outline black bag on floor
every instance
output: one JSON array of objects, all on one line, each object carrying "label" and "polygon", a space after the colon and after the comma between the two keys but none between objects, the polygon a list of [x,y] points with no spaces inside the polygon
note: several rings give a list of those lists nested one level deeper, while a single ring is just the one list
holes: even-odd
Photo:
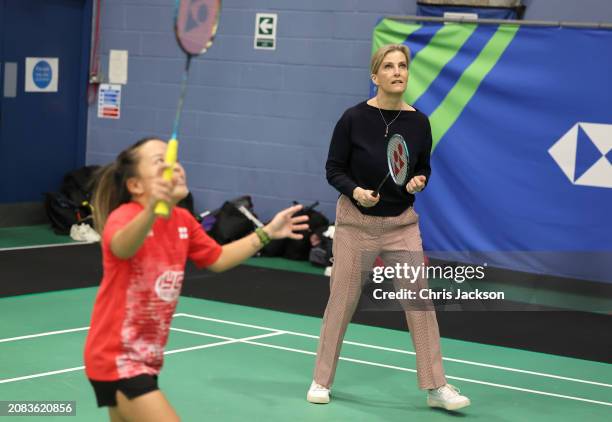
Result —
[{"label": "black bag on floor", "polygon": [[53,229],[56,234],[66,235],[70,233],[70,228],[75,224],[86,223],[92,225],[91,210],[88,205],[78,205],[62,193],[57,192],[45,193],[45,208],[46,214]]},{"label": "black bag on floor", "polygon": [[326,267],[331,266],[332,251],[333,239],[325,236],[320,236],[320,242],[318,245],[311,248],[308,259],[310,263],[316,266],[322,267]]},{"label": "black bag on floor", "polygon": [[309,229],[300,233],[303,235],[303,239],[298,240],[292,239],[287,239],[283,256],[286,258],[294,260],[302,260],[307,261],[312,247],[310,238],[313,233],[315,233],[320,237],[322,237],[322,233],[329,227],[329,220],[321,213],[313,208],[319,205],[318,201],[306,207],[299,212],[295,214],[295,216],[304,215],[309,215]]},{"label": "black bag on floor", "polygon": [[243,237],[255,230],[256,225],[237,208],[243,206],[254,215],[252,202],[250,196],[243,196],[230,201],[226,201],[221,208],[212,213],[215,217],[216,221],[208,234],[220,244],[226,244]]},{"label": "black bag on floor", "polygon": [[273,240],[261,250],[260,255],[266,257],[279,257],[284,256],[287,241],[286,237],[282,239],[275,239]]},{"label": "black bag on floor", "polygon": [[100,166],[85,166],[72,171],[65,175],[59,192],[51,192],[45,194],[45,208],[46,214],[53,229],[58,234],[69,234],[71,226],[75,224],[86,223],[93,227],[92,209],[90,203],[93,191],[96,176],[96,172],[100,169]]}]

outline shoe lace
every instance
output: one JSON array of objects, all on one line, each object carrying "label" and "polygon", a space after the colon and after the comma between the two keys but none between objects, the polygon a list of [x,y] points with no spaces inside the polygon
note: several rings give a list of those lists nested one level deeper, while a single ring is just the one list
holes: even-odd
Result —
[{"label": "shoe lace", "polygon": [[454,397],[459,395],[460,393],[460,389],[450,384],[448,384],[440,388],[440,392],[445,396],[450,397]]},{"label": "shoe lace", "polygon": [[313,385],[313,389],[316,391],[327,391],[328,389],[320,384],[314,383]]}]

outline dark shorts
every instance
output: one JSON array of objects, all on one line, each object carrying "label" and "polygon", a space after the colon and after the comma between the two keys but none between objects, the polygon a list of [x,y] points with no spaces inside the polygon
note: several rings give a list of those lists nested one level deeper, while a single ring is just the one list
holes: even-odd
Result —
[{"label": "dark shorts", "polygon": [[130,400],[148,393],[159,389],[156,375],[141,374],[131,378],[122,379],[115,381],[103,381],[89,380],[93,387],[96,396],[98,407],[108,406],[111,407],[117,406],[116,395],[116,391],[120,391]]}]

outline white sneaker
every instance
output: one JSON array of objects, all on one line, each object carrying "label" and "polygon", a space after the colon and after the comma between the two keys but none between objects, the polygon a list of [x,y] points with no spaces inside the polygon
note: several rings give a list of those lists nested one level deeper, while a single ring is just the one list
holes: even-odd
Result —
[{"label": "white sneaker", "polygon": [[449,384],[444,385],[444,386],[434,389],[428,391],[428,395],[427,404],[431,407],[443,408],[447,410],[457,410],[461,408],[469,406],[471,402],[470,402],[469,398],[459,394],[460,390]]},{"label": "white sneaker", "polygon": [[82,237],[81,236],[79,225],[75,224],[71,226],[70,232],[70,236],[73,240],[78,241],[83,241]]},{"label": "white sneaker", "polygon": [[81,224],[81,226],[83,226],[82,232],[84,237],[86,241],[91,242],[99,242],[101,239],[101,237],[90,225],[86,224]]},{"label": "white sneaker", "polygon": [[307,400],[312,403],[321,404],[326,404],[330,402],[330,389],[318,384],[313,380],[309,390],[307,394]]},{"label": "white sneaker", "polygon": [[90,226],[83,223],[79,225],[75,224],[71,226],[70,235],[73,240],[79,241],[92,242],[96,242],[100,240],[99,234]]}]

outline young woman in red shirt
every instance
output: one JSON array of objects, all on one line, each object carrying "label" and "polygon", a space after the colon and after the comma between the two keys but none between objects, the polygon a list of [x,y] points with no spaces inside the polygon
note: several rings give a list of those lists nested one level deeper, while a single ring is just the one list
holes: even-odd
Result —
[{"label": "young woman in red shirt", "polygon": [[[190,259],[199,267],[218,272],[232,268],[257,252],[270,240],[286,237],[300,239],[303,235],[295,233],[308,228],[306,216],[293,216],[302,206],[294,206],[279,212],[268,225],[232,243],[221,246],[208,236],[195,219],[184,209],[174,206],[188,194],[185,172],[180,164],[175,164],[172,182],[164,181],[161,175],[167,166],[164,161],[166,142],[153,138],[145,138],[119,154],[116,160],[104,168],[98,181],[94,196],[96,226],[102,237],[103,277],[96,299],[84,354],[86,373],[94,389],[99,407],[108,406],[110,421],[175,421],[179,419],[175,411],[158,387],[157,377],[162,366],[164,349],[182,285],[186,260]],[[173,206],[169,218],[157,218],[153,209],[160,200]]]}]

